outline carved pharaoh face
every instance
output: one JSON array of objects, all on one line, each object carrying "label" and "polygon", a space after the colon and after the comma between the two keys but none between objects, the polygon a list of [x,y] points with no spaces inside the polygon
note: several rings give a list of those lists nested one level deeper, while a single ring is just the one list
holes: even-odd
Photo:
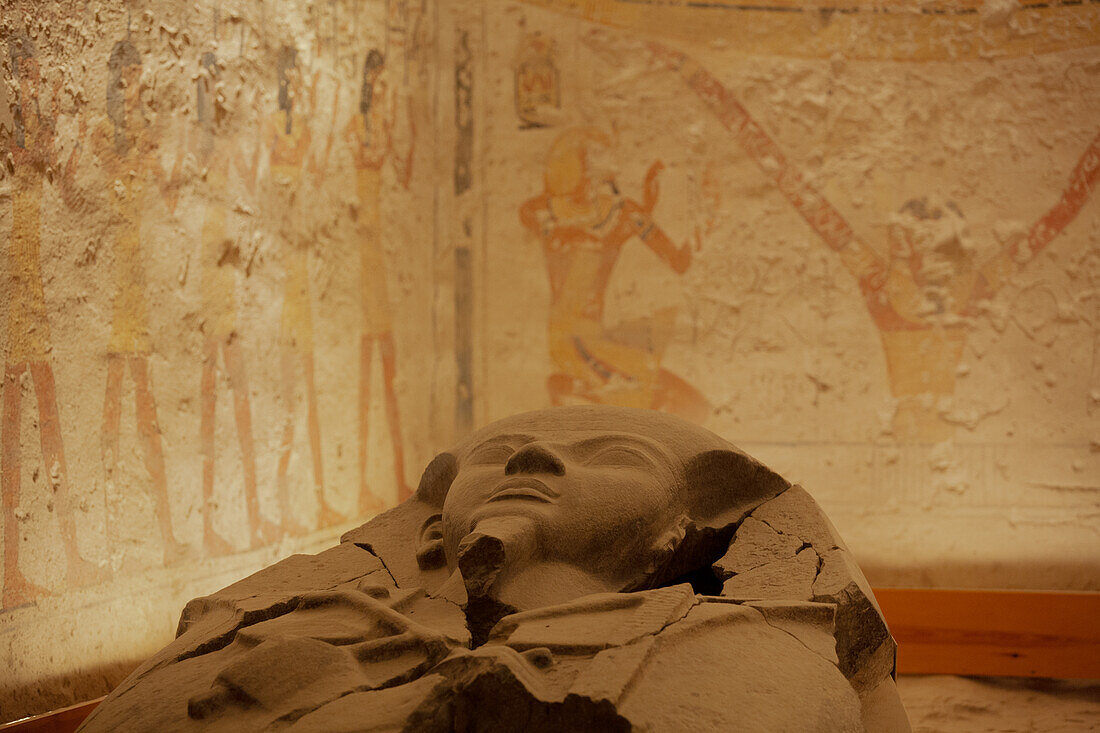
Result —
[{"label": "carved pharaoh face", "polygon": [[[418,523],[415,558],[423,584],[459,604],[525,610],[560,603],[589,594],[639,590],[673,583],[714,563],[728,548],[729,537],[738,522],[755,507],[791,485],[714,433],[675,416],[648,410],[600,405],[572,405],[522,413],[488,425],[453,449],[440,454],[427,466],[413,500],[387,520],[397,526],[410,519]],[[366,543],[390,542],[393,538],[381,533]]]},{"label": "carved pharaoh face", "polygon": [[628,584],[646,571],[663,532],[682,512],[679,496],[681,461],[657,437],[634,431],[599,431],[502,424],[498,430],[478,435],[458,457],[459,467],[442,510],[442,540],[449,566],[456,566],[461,540],[474,533],[488,531],[526,538],[524,551],[508,561],[560,563],[616,584]]}]

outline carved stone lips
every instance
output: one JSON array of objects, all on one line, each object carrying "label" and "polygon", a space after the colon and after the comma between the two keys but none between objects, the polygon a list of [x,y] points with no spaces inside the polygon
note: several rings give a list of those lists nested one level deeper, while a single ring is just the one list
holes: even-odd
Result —
[{"label": "carved stone lips", "polygon": [[503,481],[495,488],[488,501],[495,501],[507,499],[522,499],[540,501],[550,503],[560,495],[539,479],[527,476],[517,476]]}]

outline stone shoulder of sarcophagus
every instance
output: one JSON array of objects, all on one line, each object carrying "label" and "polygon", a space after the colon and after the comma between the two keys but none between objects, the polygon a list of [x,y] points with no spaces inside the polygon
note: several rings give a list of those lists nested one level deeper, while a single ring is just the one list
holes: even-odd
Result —
[{"label": "stone shoulder of sarcophagus", "polygon": [[810,494],[800,485],[795,486],[756,508],[739,526],[726,553],[712,567],[723,584],[721,596],[740,601],[807,602],[830,604],[836,607],[834,636],[838,666],[868,706],[882,708],[884,699],[896,700],[894,685],[897,647],[868,582],[835,528]]}]

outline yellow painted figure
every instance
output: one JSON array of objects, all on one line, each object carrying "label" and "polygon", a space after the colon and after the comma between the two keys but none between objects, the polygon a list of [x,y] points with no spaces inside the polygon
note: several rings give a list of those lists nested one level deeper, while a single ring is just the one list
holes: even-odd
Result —
[{"label": "yellow painted figure", "polygon": [[315,385],[311,293],[309,277],[309,242],[302,228],[302,203],[299,197],[306,171],[319,175],[320,169],[310,151],[312,136],[309,124],[315,106],[317,77],[315,73],[310,89],[310,107],[308,116],[300,112],[304,87],[294,48],[282,47],[277,62],[279,110],[266,117],[263,123],[263,145],[269,156],[268,214],[276,221],[283,241],[284,296],[280,328],[280,343],[283,392],[287,411],[277,472],[277,485],[283,529],[291,533],[302,533],[306,529],[293,520],[296,514],[290,507],[288,475],[294,432],[297,375],[300,368],[305,381],[308,427],[316,497],[319,509],[318,528],[340,524],[345,518],[329,505],[325,497],[320,430]]},{"label": "yellow painted figure", "polygon": [[[3,411],[0,426],[0,491],[3,506],[4,570],[2,610],[24,605],[48,593],[46,588],[31,582],[23,574],[18,557],[22,535],[19,508],[22,477],[21,434],[22,381],[28,374],[37,398],[39,436],[43,460],[56,491],[57,514],[66,561],[68,586],[79,586],[106,579],[108,572],[79,555],[58,411],[55,382],[49,356],[52,346],[40,261],[42,195],[47,169],[60,169],[54,146],[54,122],[57,118],[58,84],[53,88],[51,116],[44,116],[40,110],[41,76],[32,41],[19,34],[8,41],[12,70],[18,82],[18,104],[14,110],[14,130],[6,143],[14,168],[11,184],[12,227],[8,245],[10,289],[8,293],[7,347],[2,394]],[[77,157],[74,150],[60,178],[60,191],[67,206],[75,203],[72,179]]]},{"label": "yellow painted figure", "polygon": [[525,202],[520,209],[521,222],[542,241],[550,278],[551,299],[548,335],[555,372],[547,381],[552,403],[560,404],[576,398],[590,402],[666,410],[697,421],[705,418],[710,404],[695,388],[660,365],[674,326],[675,311],[664,310],[648,318],[607,328],[603,321],[604,300],[610,278],[623,246],[636,236],[677,273],[684,273],[692,261],[689,245],[677,248],[650,216],[658,198],[656,179],[663,165],[654,162],[647,173],[642,204],[621,195],[610,173],[596,171],[590,160],[590,150],[609,147],[607,136],[589,127],[564,132],[553,145],[547,160],[544,193]]},{"label": "yellow painted figure", "polygon": [[196,110],[200,127],[197,157],[206,174],[200,261],[204,340],[201,388],[201,418],[200,437],[203,456],[203,530],[205,552],[209,555],[229,554],[233,546],[216,532],[213,525],[213,515],[216,505],[213,499],[216,447],[215,430],[218,354],[222,355],[234,401],[234,411],[243,470],[245,507],[249,526],[250,546],[254,548],[276,540],[280,528],[260,516],[251,410],[247,376],[238,326],[235,260],[229,255],[233,243],[228,234],[227,189],[231,159],[243,170],[237,149],[226,141],[213,106],[210,86],[215,83],[219,69],[214,54],[208,52],[201,57],[205,73],[197,82]]},{"label": "yellow painted figure", "polygon": [[122,385],[128,368],[134,383],[137,430],[144,450],[145,465],[151,479],[155,513],[162,535],[166,565],[186,555],[187,547],[176,540],[171,522],[163,450],[149,368],[151,347],[145,271],[142,254],[142,215],[149,191],[161,195],[170,210],[174,209],[178,187],[177,182],[182,150],[170,175],[163,170],[159,155],[159,131],[145,119],[141,94],[141,56],[129,39],[115,43],[108,62],[107,119],[92,130],[93,149],[106,180],[111,214],[114,275],[110,339],[107,351],[107,380],[104,409],[103,450],[108,479],[114,478],[119,458]]},{"label": "yellow painted figure", "polygon": [[407,154],[402,160],[395,155],[392,133],[397,113],[396,98],[381,77],[384,69],[384,58],[378,50],[370,50],[364,62],[359,112],[350,119],[345,132],[354,165],[359,204],[360,252],[360,293],[362,308],[359,419],[360,487],[359,509],[362,514],[382,509],[381,499],[367,488],[366,473],[369,430],[370,378],[372,356],[376,343],[382,360],[386,410],[393,452],[398,502],[412,496],[405,480],[403,443],[394,381],[396,369],[391,307],[387,287],[387,268],[383,243],[381,212],[381,194],[383,167],[388,158],[392,161],[400,181],[407,189],[411,175],[415,136],[413,117],[409,116],[412,134]]}]

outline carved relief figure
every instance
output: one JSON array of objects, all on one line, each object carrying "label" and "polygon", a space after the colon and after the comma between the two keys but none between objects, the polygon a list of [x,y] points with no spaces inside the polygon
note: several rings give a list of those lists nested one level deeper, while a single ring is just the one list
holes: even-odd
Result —
[{"label": "carved relief figure", "polygon": [[393,142],[393,131],[397,116],[397,98],[383,77],[385,59],[380,51],[373,49],[366,55],[363,67],[358,113],[352,116],[344,132],[354,166],[359,204],[360,252],[360,293],[362,308],[362,331],[360,343],[359,459],[360,479],[359,511],[364,514],[382,508],[381,500],[368,488],[366,479],[369,424],[371,362],[376,346],[382,361],[386,415],[390,433],[399,502],[412,495],[405,481],[404,453],[398,405],[394,386],[396,363],[391,309],[387,286],[387,273],[381,212],[382,172],[387,159],[392,162],[399,183],[407,189],[410,182],[415,141],[415,121],[410,109],[409,119],[411,136],[407,153],[399,158]]},{"label": "carved relief figure", "polygon": [[684,273],[691,264],[691,245],[676,246],[650,216],[658,198],[657,177],[663,166],[659,161],[651,165],[645,177],[643,201],[639,203],[621,194],[613,175],[592,165],[592,153],[610,147],[608,136],[590,127],[566,131],[554,144],[547,159],[544,192],[521,205],[520,218],[524,226],[541,240],[547,261],[551,290],[549,334],[552,361],[556,370],[547,381],[552,403],[556,405],[577,398],[587,401],[664,410],[700,421],[709,411],[709,403],[694,387],[659,365],[675,324],[675,309],[665,309],[645,320],[608,327],[603,322],[604,297],[616,262],[624,245],[635,236],[677,273]]},{"label": "carved relief figure", "polygon": [[[837,252],[846,268],[856,278],[883,344],[891,390],[898,401],[893,430],[902,440],[939,441],[950,437],[953,427],[940,417],[939,399],[954,393],[956,373],[966,341],[968,318],[977,315],[981,303],[995,295],[1022,261],[1028,261],[1044,248],[1075,218],[1100,178],[1100,134],[1095,137],[1078,161],[1059,200],[1027,230],[1027,235],[1010,240],[989,260],[980,264],[960,240],[963,214],[951,204],[934,205],[925,198],[907,202],[889,225],[887,254],[883,255],[860,238],[844,218],[807,180],[739,101],[714,76],[679,52],[651,43],[652,59],[680,73],[686,83],[712,110],[828,247]],[[600,36],[594,33],[591,40],[600,46]]]},{"label": "carved relief figure", "polygon": [[712,433],[671,415],[619,407],[580,405],[520,414],[489,425],[429,463],[414,497],[346,535],[341,545],[315,556],[296,556],[185,607],[176,640],[140,668],[93,712],[83,730],[249,728],[288,725],[292,730],[459,730],[600,731],[747,730],[908,731],[909,726],[892,678],[896,648],[861,572],[810,495]]},{"label": "carved relief figure", "polygon": [[266,208],[275,220],[284,243],[282,250],[285,278],[280,334],[282,389],[287,411],[277,471],[277,487],[283,529],[292,534],[305,532],[305,528],[295,521],[289,498],[288,471],[293,447],[297,402],[296,391],[299,369],[305,384],[307,420],[315,492],[319,508],[318,527],[327,527],[344,521],[344,517],[329,505],[325,497],[320,428],[316,399],[311,291],[309,276],[309,242],[303,231],[302,218],[305,212],[300,197],[305,173],[319,174],[318,162],[311,152],[312,132],[310,126],[315,110],[318,73],[314,74],[308,92],[308,107],[305,107],[307,90],[297,60],[297,50],[284,45],[277,57],[278,111],[271,113],[263,122],[263,145],[269,156],[269,199]]},{"label": "carved relief figure", "polygon": [[205,551],[209,556],[232,553],[233,545],[216,533],[213,524],[214,501],[213,497],[216,444],[215,429],[217,373],[219,351],[222,356],[233,394],[234,412],[243,470],[245,502],[251,547],[258,547],[278,534],[278,528],[261,517],[257,492],[256,463],[249,392],[237,314],[235,246],[228,233],[227,190],[231,159],[243,171],[245,167],[239,156],[239,149],[224,139],[223,115],[215,108],[214,89],[220,71],[214,53],[206,52],[201,59],[204,74],[196,81],[196,111],[200,129],[195,153],[200,168],[206,171],[200,262],[204,340],[201,385],[201,417],[200,436],[203,459],[203,534]]},{"label": "carved relief figure", "polygon": [[137,427],[150,480],[156,517],[164,546],[164,562],[168,564],[183,556],[188,548],[176,540],[171,522],[164,457],[148,360],[151,349],[148,308],[146,298],[146,275],[142,259],[142,221],[148,190],[160,194],[170,210],[175,209],[182,149],[170,174],[161,165],[159,142],[162,131],[147,120],[142,99],[142,59],[136,47],[128,38],[115,43],[108,61],[107,118],[91,130],[93,150],[108,182],[107,195],[110,203],[115,281],[111,320],[112,329],[107,351],[107,381],[104,407],[103,454],[109,482],[114,480],[119,458],[122,386],[127,369],[133,378]]},{"label": "carved relief figure", "polygon": [[21,414],[24,375],[29,375],[37,401],[39,438],[45,467],[56,490],[57,515],[66,559],[68,584],[75,587],[107,578],[106,571],[83,558],[79,553],[58,411],[55,382],[49,355],[52,345],[41,268],[42,198],[48,170],[59,171],[59,190],[66,205],[77,206],[73,182],[74,169],[79,157],[74,149],[63,168],[55,150],[54,127],[58,116],[60,81],[52,90],[49,114],[43,111],[44,98],[41,72],[33,42],[21,33],[8,41],[12,72],[17,82],[18,103],[14,110],[14,128],[4,144],[14,169],[11,181],[11,230],[8,246],[10,289],[8,293],[7,344],[2,394],[3,412],[0,427],[0,466],[4,527],[4,573],[2,609],[9,609],[28,603],[49,592],[26,578],[20,568],[19,553],[22,534],[19,510],[22,475],[21,444]]}]

